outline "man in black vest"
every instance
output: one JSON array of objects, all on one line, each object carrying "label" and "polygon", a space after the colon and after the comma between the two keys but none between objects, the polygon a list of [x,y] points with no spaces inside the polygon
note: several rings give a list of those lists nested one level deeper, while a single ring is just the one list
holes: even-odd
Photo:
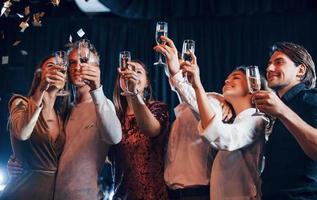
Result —
[{"label": "man in black vest", "polygon": [[272,92],[262,91],[254,94],[253,98],[259,110],[276,118],[275,125],[265,148],[265,155],[266,159],[265,168],[262,176],[263,184],[262,186],[263,200],[317,200],[317,96],[315,66],[310,54],[302,46],[291,43],[284,42],[275,44],[272,49],[271,56],[266,69],[267,73],[266,75],[269,85],[276,93]]}]

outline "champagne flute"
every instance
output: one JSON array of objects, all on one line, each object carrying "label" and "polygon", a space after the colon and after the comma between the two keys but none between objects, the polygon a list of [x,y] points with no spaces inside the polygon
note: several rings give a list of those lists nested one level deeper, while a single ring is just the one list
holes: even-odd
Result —
[{"label": "champagne flute", "polygon": [[[156,27],[156,33],[155,38],[156,36],[156,41],[157,45],[162,44],[166,43],[160,39],[161,36],[167,36],[168,30],[168,26],[167,22],[157,22]],[[161,54],[159,54],[159,59],[158,61],[153,64],[155,65],[166,65],[162,60]]]},{"label": "champagne flute", "polygon": [[[246,74],[248,86],[250,93],[254,93],[261,90],[261,80],[260,73],[258,67],[259,66],[248,66],[246,69]],[[256,106],[256,112],[251,116],[262,116],[265,114],[261,112],[260,112],[258,108]]]},{"label": "champagne flute", "polygon": [[[55,64],[64,68],[59,71],[64,74],[65,74],[66,78],[67,77],[68,59],[68,55],[66,51],[58,51],[54,53],[55,59]],[[57,92],[57,96],[66,96],[70,95],[70,91],[68,89],[64,89],[67,87],[67,80],[64,81],[66,82],[62,85],[57,85],[58,88],[62,88]]]},{"label": "champagne flute", "polygon": [[[119,53],[119,66],[121,71],[125,71],[125,70],[129,69],[128,61],[129,63],[131,60],[131,55],[130,51],[123,51]],[[120,94],[123,96],[127,96],[133,94],[133,93],[129,91],[128,86],[128,82],[126,79],[125,82],[126,89]]]},{"label": "champagne flute", "polygon": [[79,59],[81,63],[88,63],[90,55],[90,49],[91,45],[89,40],[85,39],[83,39],[79,41],[78,46],[78,53]]},{"label": "champagne flute", "polygon": [[[182,60],[190,62],[192,61],[191,53],[193,53],[194,55],[195,49],[195,41],[193,40],[187,39],[183,41],[182,54]],[[188,82],[187,73],[183,76],[185,76],[185,81]]]},{"label": "champagne flute", "polygon": [[[91,45],[90,41],[86,39],[83,39],[78,42],[78,56],[81,64],[82,63],[87,63],[89,62],[90,54]],[[89,84],[89,81],[88,80],[84,80],[82,81],[86,84]]]}]

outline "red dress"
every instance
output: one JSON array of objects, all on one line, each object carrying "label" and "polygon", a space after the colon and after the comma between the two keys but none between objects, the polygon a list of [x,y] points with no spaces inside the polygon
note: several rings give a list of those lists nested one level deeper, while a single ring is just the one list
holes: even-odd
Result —
[{"label": "red dress", "polygon": [[161,125],[161,132],[158,136],[151,138],[143,134],[140,130],[138,126],[134,115],[129,115],[121,119],[123,137],[122,135],[122,140],[119,144],[112,147],[111,154],[113,166],[113,172],[115,184],[115,191],[114,200],[119,199],[125,199],[132,200],[136,199],[153,200],[167,199],[167,194],[164,179],[164,149],[168,131],[169,123],[169,116],[166,104],[159,102],[152,102],[147,105],[150,110]]}]

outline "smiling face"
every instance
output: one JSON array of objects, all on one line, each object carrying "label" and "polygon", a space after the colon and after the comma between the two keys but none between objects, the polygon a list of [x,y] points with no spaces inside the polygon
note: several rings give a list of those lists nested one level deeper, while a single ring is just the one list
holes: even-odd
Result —
[{"label": "smiling face", "polygon": [[[132,62],[135,64],[135,68],[134,70],[137,74],[139,78],[139,82],[138,82],[136,87],[139,92],[143,93],[144,89],[144,88],[148,87],[148,81],[145,69],[144,68],[141,64],[137,62]],[[120,76],[120,86],[121,90],[125,91],[126,89],[126,85],[124,80]]]},{"label": "smiling face", "polygon": [[235,70],[228,76],[222,89],[225,100],[229,102],[230,103],[236,99],[236,98],[243,97],[244,97],[250,94],[249,93],[246,76],[245,73],[239,70]]},{"label": "smiling face", "polygon": [[266,70],[266,75],[269,87],[275,90],[279,90],[287,86],[292,85],[293,85],[300,82],[300,78],[298,76],[301,67],[297,67],[291,59],[285,54],[281,52],[277,51],[275,51],[272,55],[269,61],[268,66]]}]

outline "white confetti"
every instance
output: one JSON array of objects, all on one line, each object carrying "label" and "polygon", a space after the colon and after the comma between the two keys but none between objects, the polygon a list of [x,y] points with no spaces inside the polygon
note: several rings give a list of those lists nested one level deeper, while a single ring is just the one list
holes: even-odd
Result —
[{"label": "white confetti", "polygon": [[81,38],[85,35],[85,33],[82,28],[77,31],[77,35]]},{"label": "white confetti", "polygon": [[15,41],[12,45],[13,46],[18,46],[21,42],[21,40],[19,40]]},{"label": "white confetti", "polygon": [[2,62],[3,66],[4,64],[8,64],[9,62],[9,56],[2,56]]},{"label": "white confetti", "polygon": [[16,13],[19,17],[20,18],[24,18],[24,16],[22,14]]},{"label": "white confetti", "polygon": [[26,28],[30,27],[29,26],[28,22],[23,22],[25,21],[21,22],[19,26],[21,29],[20,33],[21,32],[24,32]]},{"label": "white confetti", "polygon": [[69,42],[72,43],[72,35],[70,33],[69,38]]},{"label": "white confetti", "polygon": [[6,18],[9,14],[10,10],[10,8],[12,4],[10,1],[11,0],[7,0],[9,1],[4,2],[4,5],[1,10],[0,17],[4,14],[6,15]]},{"label": "white confetti", "polygon": [[29,55],[28,54],[28,52],[26,50],[22,50],[20,51],[23,56]]}]

